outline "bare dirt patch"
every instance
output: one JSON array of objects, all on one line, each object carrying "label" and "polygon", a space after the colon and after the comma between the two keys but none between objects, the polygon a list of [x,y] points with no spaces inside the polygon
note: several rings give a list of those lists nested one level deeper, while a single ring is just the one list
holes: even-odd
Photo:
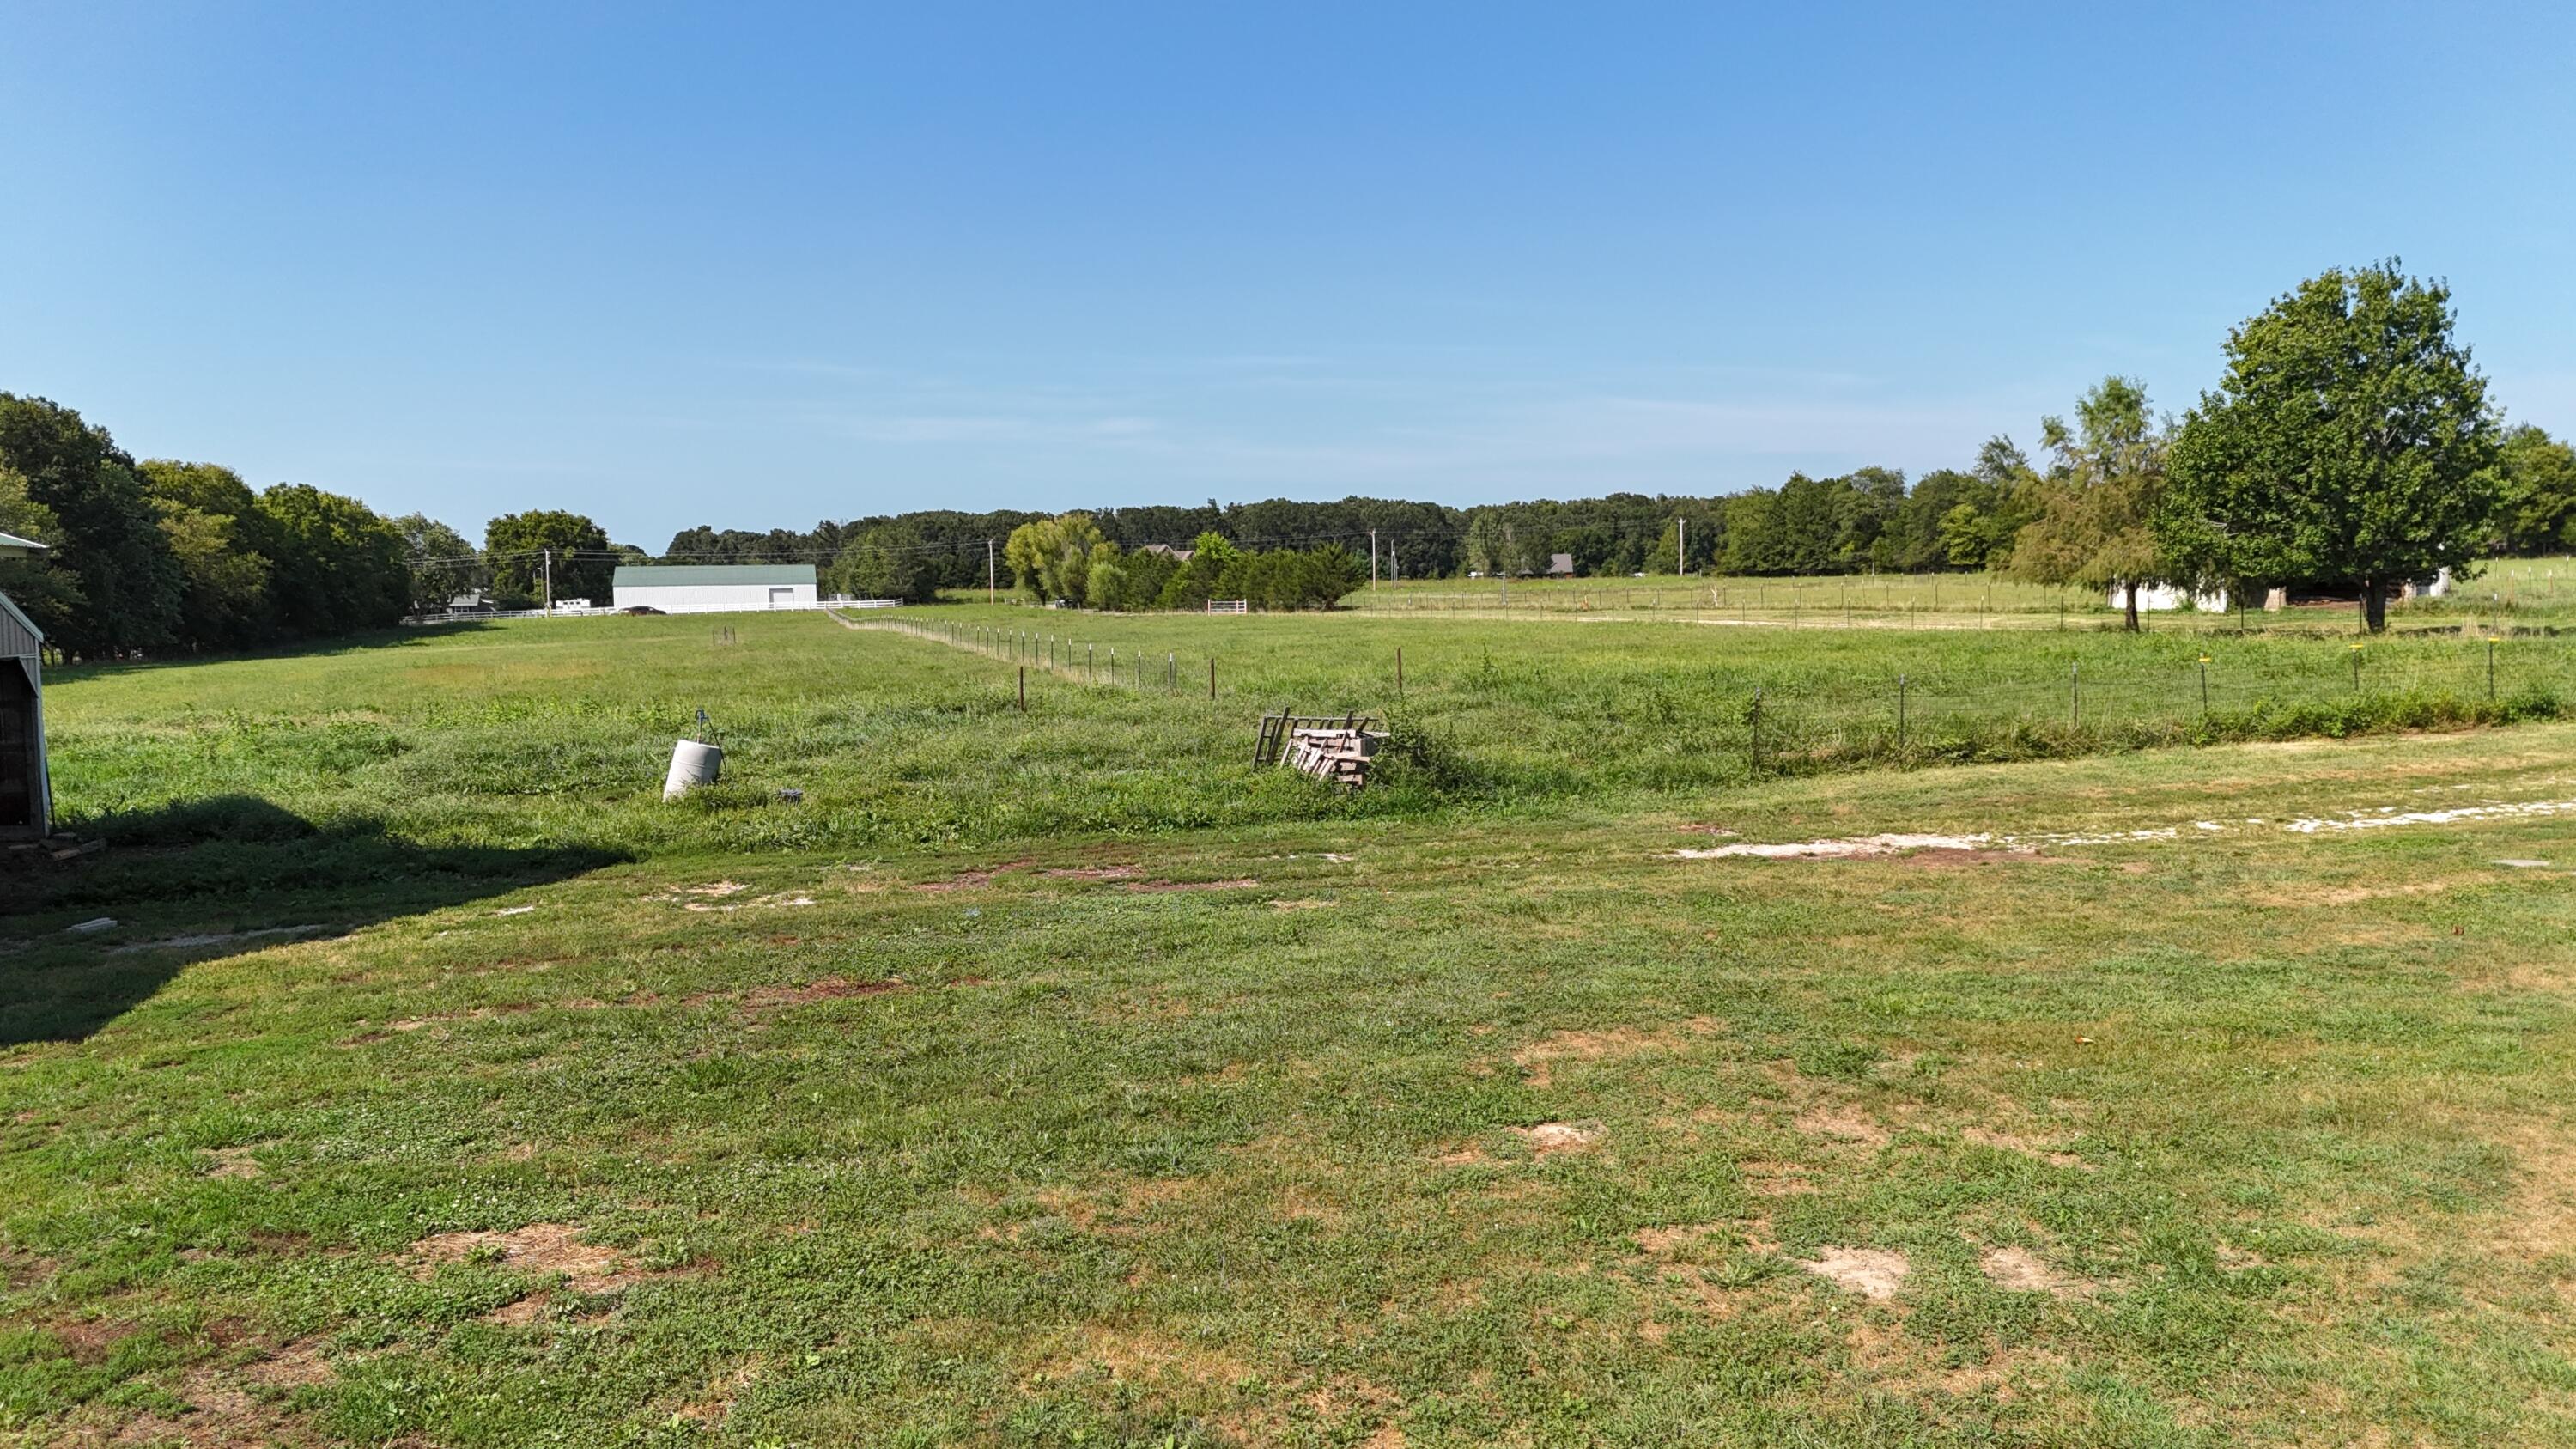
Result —
[{"label": "bare dirt patch", "polygon": [[1554,1065],[1562,1062],[1613,1059],[1649,1053],[1682,1050],[1692,1038],[1716,1033],[1722,1024],[1711,1018],[1702,1017],[1649,1031],[1631,1027],[1615,1027],[1600,1031],[1560,1031],[1516,1051],[1511,1060],[1525,1072],[1529,1086],[1542,1089],[1552,1085]]},{"label": "bare dirt patch", "polygon": [[1807,1169],[1798,1165],[1756,1160],[1738,1164],[1738,1169],[1743,1175],[1748,1193],[1758,1196],[1786,1196],[1816,1191],[1807,1175]]},{"label": "bare dirt patch", "polygon": [[911,889],[925,893],[943,893],[989,886],[996,877],[1007,872],[1025,869],[1034,864],[1033,860],[1025,858],[988,868],[963,871],[943,880],[915,884]]},{"label": "bare dirt patch", "polygon": [[1998,1286],[2013,1290],[2046,1292],[2059,1297],[2081,1296],[2090,1290],[2091,1285],[2079,1279],[2058,1272],[2028,1250],[2017,1247],[1990,1248],[1981,1255],[1980,1266],[1985,1277]]},{"label": "bare dirt patch", "polygon": [[1884,1301],[1896,1297],[1911,1269],[1905,1254],[1896,1250],[1831,1246],[1824,1248],[1816,1258],[1797,1262],[1801,1268],[1874,1300]]},{"label": "bare dirt patch", "polygon": [[1141,868],[1130,865],[1059,868],[1045,870],[1041,873],[1051,878],[1097,881],[1117,881],[1133,879],[1142,874]]},{"label": "bare dirt patch", "polygon": [[563,1276],[568,1286],[582,1293],[599,1293],[624,1285],[634,1275],[631,1261],[620,1250],[581,1241],[579,1227],[558,1223],[538,1223],[502,1232],[470,1231],[439,1234],[416,1241],[408,1251],[415,1263],[414,1277],[427,1279],[438,1265],[472,1260],[491,1261],[517,1272]]},{"label": "bare dirt patch", "polygon": [[213,1150],[210,1154],[214,1164],[204,1175],[214,1179],[257,1179],[265,1174],[253,1154],[255,1148],[245,1145]]},{"label": "bare dirt patch", "polygon": [[1801,1112],[1792,1123],[1801,1134],[1813,1137],[1822,1137],[1874,1146],[1884,1145],[1891,1139],[1888,1130],[1876,1120],[1855,1108],[1836,1105],[1818,1105]]},{"label": "bare dirt patch", "polygon": [[1562,1152],[1587,1151],[1605,1137],[1606,1129],[1597,1122],[1578,1123],[1546,1122],[1531,1127],[1510,1129],[1527,1141],[1535,1155],[1544,1156]]},{"label": "bare dirt patch", "polygon": [[741,995],[741,1003],[747,1010],[811,1004],[826,1000],[877,995],[908,989],[905,982],[895,979],[856,981],[841,977],[829,977],[796,986],[779,985],[755,988]]},{"label": "bare dirt patch", "polygon": [[1260,883],[1251,877],[1222,880],[1183,882],[1165,880],[1131,881],[1124,887],[1130,891],[1148,893],[1232,890],[1256,888]]},{"label": "bare dirt patch", "polygon": [[2033,1158],[2055,1167],[2091,1170],[2090,1165],[2077,1155],[2040,1144],[2019,1136],[1971,1126],[1960,1133],[1964,1141]]},{"label": "bare dirt patch", "polygon": [[1664,1256],[1710,1237],[1727,1233],[1728,1225],[1721,1223],[1699,1223],[1647,1228],[1636,1231],[1632,1237],[1641,1251],[1658,1256]]},{"label": "bare dirt patch", "polygon": [[111,948],[110,954],[121,955],[161,949],[197,949],[279,937],[303,937],[336,933],[339,928],[326,925],[302,925],[282,927],[260,928],[233,932],[186,934],[148,941],[128,943]]}]

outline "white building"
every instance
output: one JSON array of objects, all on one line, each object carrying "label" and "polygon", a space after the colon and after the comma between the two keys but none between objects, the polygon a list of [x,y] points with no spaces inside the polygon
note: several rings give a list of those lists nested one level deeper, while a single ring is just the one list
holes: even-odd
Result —
[{"label": "white building", "polygon": [[810,565],[627,565],[616,568],[613,578],[613,607],[620,610],[647,607],[667,613],[739,612],[780,608],[809,608],[818,602],[816,569]]},{"label": "white building", "polygon": [[[2221,588],[2194,593],[2176,585],[2156,583],[2140,585],[2137,590],[2137,607],[2142,611],[2171,611],[2189,607],[2202,612],[2225,613],[2230,603],[2228,591]],[[2126,591],[2115,584],[2107,590],[2107,602],[2113,609],[2126,609]]]}]

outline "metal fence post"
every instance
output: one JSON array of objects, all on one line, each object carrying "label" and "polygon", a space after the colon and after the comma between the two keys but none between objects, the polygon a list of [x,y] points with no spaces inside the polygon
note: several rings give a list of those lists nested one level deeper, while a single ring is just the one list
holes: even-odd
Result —
[{"label": "metal fence post", "polygon": [[2210,657],[2205,654],[2199,657],[2198,666],[2202,713],[2205,719],[2209,713],[2208,668]]},{"label": "metal fence post", "polygon": [[2080,662],[2070,663],[2071,728],[2080,729],[2081,711],[2080,676]]},{"label": "metal fence post", "polygon": [[1748,719],[1749,725],[1749,773],[1758,774],[1760,766],[1759,747],[1760,742],[1759,731],[1761,718],[1762,688],[1758,685],[1754,691]]},{"label": "metal fence post", "polygon": [[2496,640],[2491,635],[2486,642],[2487,688],[2487,696],[2492,703],[2496,697],[2495,648]]},{"label": "metal fence post", "polygon": [[1900,673],[1898,680],[1898,704],[1897,741],[1901,752],[1905,748],[1907,736],[1907,676]]}]

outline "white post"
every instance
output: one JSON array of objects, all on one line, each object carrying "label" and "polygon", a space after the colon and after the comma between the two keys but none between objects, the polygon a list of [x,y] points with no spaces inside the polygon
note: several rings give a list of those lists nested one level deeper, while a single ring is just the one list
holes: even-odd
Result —
[{"label": "white post", "polygon": [[550,617],[552,608],[551,593],[551,547],[544,549],[544,612]]}]

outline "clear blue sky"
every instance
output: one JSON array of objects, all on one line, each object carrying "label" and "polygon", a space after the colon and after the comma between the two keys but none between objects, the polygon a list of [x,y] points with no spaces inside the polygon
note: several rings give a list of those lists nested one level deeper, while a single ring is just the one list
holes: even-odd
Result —
[{"label": "clear blue sky", "polygon": [[2196,6],[1364,5],[280,6],[18,2],[0,46],[0,386],[73,404],[141,454],[228,462],[256,483],[306,481],[479,531],[496,510],[570,506],[650,549],[693,522],[760,528],[917,507],[1040,507],[1366,493],[1467,501],[1631,489],[1711,493],[1873,462],[1919,471],[1962,462],[1993,431],[2022,437],[2106,372],[2137,373],[2176,411],[2215,379],[2224,329],[2317,268],[2390,256],[2454,283],[2462,329],[2512,417],[2576,432],[2576,6]]}]

